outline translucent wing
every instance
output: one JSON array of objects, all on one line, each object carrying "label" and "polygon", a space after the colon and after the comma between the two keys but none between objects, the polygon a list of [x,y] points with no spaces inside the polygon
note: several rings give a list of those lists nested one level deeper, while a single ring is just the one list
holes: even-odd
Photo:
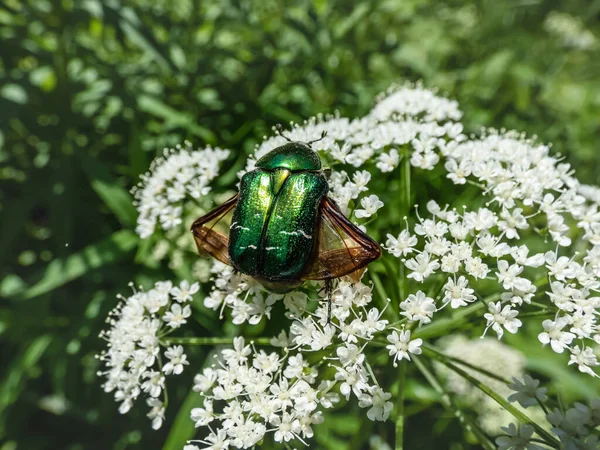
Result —
[{"label": "translucent wing", "polygon": [[209,255],[228,265],[230,264],[228,248],[229,238],[229,230],[231,219],[230,214],[237,203],[238,195],[236,194],[222,205],[205,215],[199,218],[192,224],[191,228],[199,253],[204,256]]},{"label": "translucent wing", "polygon": [[381,254],[381,249],[377,243],[346,218],[337,205],[326,195],[322,200],[320,206],[320,220],[318,226],[317,250],[313,260],[302,279],[309,280],[325,280],[349,275],[355,281],[359,281],[362,274],[368,264],[378,258]]}]

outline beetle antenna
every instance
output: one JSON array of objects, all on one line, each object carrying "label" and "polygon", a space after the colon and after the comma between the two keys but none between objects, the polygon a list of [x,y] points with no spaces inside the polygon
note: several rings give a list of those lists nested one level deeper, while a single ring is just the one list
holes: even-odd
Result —
[{"label": "beetle antenna", "polygon": [[288,142],[292,142],[292,140],[287,136],[283,134],[284,131],[282,126],[279,122],[275,127],[279,134],[281,136],[287,140]]},{"label": "beetle antenna", "polygon": [[327,131],[323,130],[321,134],[320,138],[313,140],[308,142],[309,145],[313,143],[317,142],[325,138],[327,134]]}]

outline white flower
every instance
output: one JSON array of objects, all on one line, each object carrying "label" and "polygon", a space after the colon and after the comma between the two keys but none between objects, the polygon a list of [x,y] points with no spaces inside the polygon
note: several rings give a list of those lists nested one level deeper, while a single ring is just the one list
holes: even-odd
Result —
[{"label": "white flower", "polygon": [[440,267],[438,260],[431,260],[429,255],[426,251],[406,261],[405,265],[408,269],[413,271],[406,277],[415,279],[415,281],[422,282],[430,275],[436,270]]},{"label": "white flower", "polygon": [[515,264],[508,266],[508,262],[504,260],[500,260],[498,263],[498,270],[497,275],[498,279],[502,284],[506,290],[514,289],[526,292],[530,289],[531,283],[529,280],[516,276],[523,272],[523,268],[517,264]]},{"label": "white flower", "polygon": [[561,353],[569,346],[575,337],[573,333],[561,330],[570,323],[567,317],[560,317],[555,321],[553,321],[548,319],[543,321],[542,325],[545,331],[539,334],[538,338],[543,345],[550,344],[554,352]]},{"label": "white flower", "polygon": [[164,388],[165,382],[165,378],[160,372],[152,370],[148,370],[143,373],[143,377],[147,380],[142,383],[141,387],[142,391],[146,392],[152,397],[159,397],[161,393]]},{"label": "white flower", "polygon": [[161,225],[163,229],[168,230],[174,228],[182,223],[181,215],[182,211],[182,207],[180,206],[175,207],[165,206],[163,210],[160,213],[159,218]]},{"label": "white flower", "polygon": [[193,408],[191,411],[191,418],[195,423],[195,427],[205,426],[215,420],[215,414],[213,408],[213,403],[211,399],[205,399],[204,402],[203,407]]},{"label": "white flower", "polygon": [[511,305],[502,306],[501,302],[495,302],[497,303],[489,302],[488,307],[489,313],[484,314],[484,318],[487,319],[486,331],[491,327],[497,334],[499,340],[504,334],[503,327],[512,334],[516,333],[523,323],[520,320],[516,318],[518,314],[518,310],[513,310]]},{"label": "white flower", "polygon": [[173,304],[170,311],[166,312],[163,317],[163,319],[169,327],[174,328],[178,328],[187,322],[186,318],[191,317],[191,309],[190,305],[186,305],[183,309],[180,304]]},{"label": "white flower", "polygon": [[252,352],[250,346],[246,346],[245,341],[243,337],[236,337],[233,341],[233,349],[225,349],[221,352],[224,358],[230,365],[238,365],[245,362],[247,358]]},{"label": "white flower", "polygon": [[357,209],[354,214],[358,218],[364,218],[372,216],[374,214],[384,205],[382,201],[380,201],[377,195],[370,195],[370,196],[362,198],[360,202],[362,209]]},{"label": "white flower", "polygon": [[335,379],[342,382],[340,385],[340,393],[348,400],[352,392],[356,397],[360,397],[361,393],[368,388],[368,377],[364,368],[362,365],[357,364],[346,368],[336,367]]},{"label": "white flower", "polygon": [[419,325],[430,323],[433,314],[436,310],[435,304],[433,299],[426,296],[424,292],[418,290],[416,294],[410,294],[405,301],[401,302],[399,306],[404,311],[400,313],[409,319],[409,321],[415,322],[419,321]]},{"label": "white flower", "polygon": [[193,390],[196,392],[207,392],[213,386],[217,379],[218,373],[211,368],[205,368],[202,374],[198,374],[194,377],[194,381]]},{"label": "white flower", "polygon": [[353,178],[352,178],[359,191],[362,192],[368,190],[366,186],[369,182],[370,181],[372,176],[370,172],[366,170],[362,170],[364,171],[358,171],[353,174]]},{"label": "white flower", "polygon": [[271,424],[277,427],[275,432],[274,437],[275,442],[288,442],[295,437],[299,433],[300,429],[300,424],[298,419],[294,416],[287,413],[284,413],[282,417],[276,415],[271,422]]},{"label": "white flower", "polygon": [[393,364],[396,366],[398,361],[404,359],[411,360],[409,353],[417,355],[422,354],[421,346],[423,341],[419,338],[411,341],[411,334],[410,330],[403,330],[399,333],[396,331],[392,331],[392,333],[386,337],[390,345],[385,346],[389,351],[389,356],[394,356]]},{"label": "white flower", "polygon": [[465,261],[465,269],[467,273],[477,279],[482,279],[486,278],[489,272],[488,266],[484,263],[480,257],[475,257],[471,258],[467,258]]},{"label": "white flower", "polygon": [[165,409],[163,403],[155,398],[147,398],[147,403],[151,408],[151,409],[147,416],[152,422],[152,429],[157,430],[161,427],[164,420]]},{"label": "white flower", "polygon": [[508,385],[510,389],[516,392],[508,397],[509,402],[518,402],[522,407],[526,408],[530,406],[536,405],[538,401],[543,402],[547,400],[546,391],[547,393],[547,388],[539,388],[540,381],[534,379],[525,373],[523,382],[513,377],[513,383]]},{"label": "white flower", "polygon": [[365,338],[370,339],[374,333],[385,330],[389,320],[381,319],[381,315],[380,311],[376,308],[371,308],[366,315],[363,320],[356,318],[352,323],[355,329],[360,332],[360,335]]},{"label": "white flower", "polygon": [[[230,441],[227,437],[227,431],[221,429],[216,432],[211,432],[204,441],[199,441],[206,445],[209,447],[203,447],[203,450],[229,450]],[[191,445],[184,447],[184,450],[199,450],[199,447]],[[191,446],[192,448],[187,449]]]},{"label": "white flower", "polygon": [[365,357],[360,348],[353,344],[347,344],[343,346],[336,349],[336,352],[340,362],[344,367],[349,365],[362,364]]},{"label": "white flower", "polygon": [[466,178],[471,175],[471,171],[467,164],[464,163],[467,161],[462,161],[460,165],[453,159],[448,159],[445,165],[445,169],[450,173],[446,176],[456,184],[466,184]]},{"label": "white flower", "polygon": [[589,374],[594,377],[600,377],[597,373],[593,371],[592,367],[600,366],[600,362],[599,362],[591,347],[581,349],[576,344],[571,350],[569,365],[573,364],[577,364],[580,372]]},{"label": "white flower", "polygon": [[414,251],[414,246],[416,246],[418,242],[417,238],[409,234],[408,230],[404,230],[399,234],[397,238],[390,234],[387,234],[387,240],[385,245],[385,249],[389,251],[394,257],[406,256]]},{"label": "white flower", "polygon": [[398,165],[400,160],[398,152],[396,149],[392,149],[389,153],[382,153],[379,157],[376,166],[380,171],[385,173],[390,172]]},{"label": "white flower", "polygon": [[455,282],[453,278],[449,277],[447,282],[444,286],[444,293],[443,302],[446,303],[450,302],[451,308],[458,308],[476,300],[476,296],[474,294],[474,290],[468,287],[468,281],[464,276],[460,276]]},{"label": "white flower", "polygon": [[389,414],[393,406],[392,402],[386,401],[391,398],[391,393],[387,393],[377,386],[372,393],[362,393],[359,398],[359,406],[363,408],[370,407],[370,408],[367,412],[367,417],[373,421],[385,421],[389,416]]},{"label": "white flower", "polygon": [[171,290],[171,294],[175,300],[181,303],[193,300],[191,297],[199,291],[199,283],[195,282],[191,286],[187,280],[181,282],[179,287],[173,287]]},{"label": "white flower", "polygon": [[187,357],[183,352],[183,346],[176,346],[174,347],[169,347],[165,352],[165,357],[169,359],[169,362],[164,365],[162,369],[164,373],[168,375],[172,373],[177,375],[183,372],[184,365],[189,365],[189,362],[187,361]]}]

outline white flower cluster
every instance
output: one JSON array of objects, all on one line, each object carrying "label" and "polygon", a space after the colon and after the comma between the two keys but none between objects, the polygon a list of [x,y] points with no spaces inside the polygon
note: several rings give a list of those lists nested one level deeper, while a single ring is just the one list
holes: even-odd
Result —
[{"label": "white flower cluster", "polygon": [[[552,432],[560,440],[560,449],[571,450],[597,450],[600,446],[600,434],[598,430],[600,426],[600,399],[590,400],[589,405],[578,403],[565,411],[562,407],[549,410],[545,415],[545,424],[543,420],[536,420],[535,423]],[[534,429],[531,425],[510,423],[507,427],[501,427],[505,435],[495,439],[499,450],[520,449],[543,450],[548,447],[535,444],[534,435]],[[529,413],[529,408],[534,405],[543,404],[548,400],[546,393],[547,389],[539,387],[540,382],[525,374],[523,381],[515,380],[509,387],[515,392],[508,399],[512,402],[517,402]]]},{"label": "white flower cluster", "polygon": [[[407,277],[419,282],[447,280],[443,288],[443,302],[454,308],[472,303],[477,297],[472,285],[475,281],[493,277],[504,292],[498,300],[489,302],[484,317],[500,339],[505,330],[515,334],[522,324],[518,316],[520,308],[531,304],[534,297],[555,311],[555,318],[543,321],[544,332],[539,335],[539,340],[560,354],[567,348],[571,353],[571,363],[576,363],[582,372],[595,375],[592,368],[600,364],[589,345],[600,343],[600,328],[597,323],[600,299],[596,294],[600,286],[600,213],[597,203],[588,201],[578,193],[579,183],[571,175],[569,166],[550,156],[548,148],[509,133],[504,135],[492,134],[480,140],[461,142],[446,153],[448,176],[455,184],[464,184],[468,176],[478,181],[488,199],[487,206],[473,211],[442,208],[432,200],[426,205],[431,217],[424,219],[419,217],[412,233],[405,229],[397,236],[388,235],[386,247],[391,254],[401,258],[409,273]],[[525,234],[530,242],[549,238],[555,242],[555,248],[545,242],[537,243],[536,248],[546,246],[546,251],[530,255],[529,246],[522,243]],[[585,249],[585,255],[561,256],[557,247],[571,247],[574,238],[578,239],[578,249]],[[545,298],[538,293],[538,286],[543,286],[550,280]]]},{"label": "white flower cluster", "polygon": [[[196,378],[199,389],[207,398],[204,408],[192,411],[192,418],[198,426],[207,425],[216,419],[222,421],[219,429],[212,426],[210,435],[200,443],[212,447],[217,440],[222,447],[248,448],[261,440],[266,433],[273,431],[275,441],[303,440],[312,436],[311,426],[323,420],[316,407],[328,408],[338,400],[337,390],[347,400],[354,396],[361,408],[367,408],[367,418],[376,421],[386,421],[392,408],[391,395],[379,386],[367,359],[366,350],[369,343],[376,340],[386,348],[394,366],[402,359],[410,360],[410,354],[421,354],[422,339],[412,339],[409,329],[389,327],[388,320],[382,318],[384,311],[372,305],[372,289],[361,283],[340,282],[332,294],[331,320],[328,324],[328,306],[322,297],[314,312],[309,311],[314,304],[306,293],[298,291],[287,294],[267,294],[256,284],[248,283],[249,279],[243,276],[229,274],[216,279],[214,290],[205,301],[205,305],[214,309],[231,307],[234,323],[250,322],[255,323],[268,313],[275,302],[281,300],[286,310],[286,316],[293,321],[288,332],[284,331],[270,343],[283,348],[284,356],[280,358],[276,353],[258,352],[238,337],[232,350],[222,350],[220,369],[210,368]],[[222,412],[216,413],[212,410],[213,400],[223,400],[227,403]],[[253,304],[243,301],[249,294],[253,294]],[[315,386],[319,370],[324,374],[319,383]],[[321,370],[324,361],[328,362]],[[215,271],[221,273],[222,267]]]},{"label": "white flower cluster", "polygon": [[[205,307],[231,315],[233,324],[256,324],[271,317],[274,308],[282,308],[289,322],[271,343],[282,351],[268,353],[238,338],[232,350],[222,350],[216,364],[197,377],[195,389],[205,397],[204,407],[193,410],[192,417],[197,426],[209,427],[208,437],[190,444],[190,448],[251,448],[270,433],[276,442],[302,442],[312,436],[312,426],[322,422],[322,411],[338,400],[356,401],[370,420],[385,421],[392,411],[391,394],[379,384],[371,364],[391,367],[422,353],[419,329],[457,309],[480,315],[483,334],[491,330],[499,337],[519,330],[528,314],[543,320],[538,339],[558,353],[568,352],[580,371],[596,376],[594,369],[599,363],[593,349],[600,343],[600,327],[596,321],[600,310],[600,232],[599,189],[581,185],[572,175],[570,167],[551,155],[548,148],[518,134],[491,131],[478,138],[464,136],[459,105],[419,86],[406,85],[389,90],[367,116],[353,120],[336,115],[315,117],[284,132],[288,139],[305,142],[325,137],[311,145],[332,169],[329,194],[343,211],[363,228],[379,224],[375,217],[392,205],[384,204],[387,192],[378,192],[371,186],[415,175],[445,176],[457,197],[477,186],[483,192],[469,207],[442,206],[430,200],[423,211],[416,207],[417,219],[405,218],[405,226],[388,235],[384,248],[400,262],[385,266],[399,278],[384,281],[398,289],[399,303],[388,309],[385,294],[373,298],[370,285],[338,280],[329,306],[319,283],[310,283],[285,295],[267,292],[257,281],[217,261],[212,265],[214,288],[204,300]],[[170,363],[152,368],[159,359],[159,336],[183,324],[190,311],[170,300],[168,289],[158,285],[150,293],[136,293],[122,304],[111,320],[108,351],[103,357],[108,366],[106,390],[115,391],[125,412],[141,391],[147,392],[152,402],[151,418],[159,425],[164,412],[159,398],[166,374],[180,372],[186,359],[179,348],[168,350]],[[180,225],[184,197],[203,199],[227,151],[209,149],[193,151],[172,151],[154,164],[135,192],[139,212],[138,231],[144,238],[153,232],[159,222],[164,230]],[[245,170],[253,170],[257,159],[288,141],[278,134],[260,143]],[[155,296],[167,302],[157,308],[146,304]],[[526,437],[528,429],[515,430],[515,436]],[[207,272],[205,263],[197,271]]]},{"label": "white flower cluster", "polygon": [[181,374],[185,365],[189,364],[181,346],[168,347],[161,356],[161,339],[169,333],[185,324],[191,313],[190,301],[199,288],[197,282],[191,285],[184,280],[177,288],[170,281],[156,282],[155,287],[148,291],[138,290],[129,297],[118,297],[122,300],[109,316],[108,321],[110,328],[99,335],[107,341],[107,349],[98,356],[106,368],[97,375],[107,378],[103,386],[106,392],[114,392],[115,401],[120,402],[119,412],[123,414],[128,412],[140,394],[144,394],[151,409],[148,415],[154,429],[160,428],[164,419],[164,402],[161,397],[165,388],[165,375]]},{"label": "white flower cluster", "polygon": [[564,46],[570,47],[581,50],[588,50],[593,48],[596,44],[597,40],[593,33],[585,27],[581,20],[566,13],[555,11],[549,13],[544,22],[544,27],[546,31],[561,41]]},{"label": "white flower cluster", "polygon": [[[204,396],[203,407],[192,409],[191,416],[197,427],[208,426],[213,431],[204,440],[196,442],[215,448],[250,448],[262,440],[267,432],[273,432],[275,442],[287,442],[293,439],[302,440],[313,436],[312,425],[323,422],[322,413],[318,408],[328,408],[338,401],[338,395],[327,392],[331,387],[323,382],[315,386],[318,373],[316,368],[309,366],[300,353],[281,356],[274,352],[257,351],[252,343],[247,346],[243,337],[234,338],[233,348],[222,350],[217,364],[195,377],[193,390]],[[194,444],[185,449],[198,449]]]},{"label": "white flower cluster", "polygon": [[407,84],[400,86],[392,86],[384,93],[379,96],[377,104],[372,110],[370,114],[377,119],[381,121],[386,120],[397,115],[401,117],[407,116],[412,117],[421,117],[424,121],[429,122],[433,121],[438,122],[449,120],[457,121],[461,119],[462,113],[459,108],[457,101],[436,95],[436,92],[425,88],[420,83],[415,85]]},{"label": "white flower cluster", "polygon": [[136,232],[144,239],[152,235],[158,223],[165,230],[173,229],[182,223],[183,201],[186,197],[197,199],[208,194],[210,190],[210,182],[219,174],[219,164],[229,156],[229,151],[210,147],[203,149],[194,150],[188,141],[183,149],[180,145],[175,149],[164,149],[164,156],[154,160],[148,172],[141,176],[141,181],[132,191],[135,198],[135,205],[139,213],[137,223]]}]

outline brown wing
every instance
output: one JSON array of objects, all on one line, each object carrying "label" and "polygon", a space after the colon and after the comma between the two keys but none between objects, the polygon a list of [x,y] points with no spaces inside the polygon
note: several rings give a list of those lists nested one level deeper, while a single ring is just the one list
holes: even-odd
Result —
[{"label": "brown wing", "polygon": [[320,206],[320,220],[318,226],[319,231],[315,259],[301,278],[307,280],[325,280],[349,275],[355,282],[359,281],[367,265],[381,256],[381,249],[377,243],[346,218],[337,205],[326,195],[322,200]]},{"label": "brown wing", "polygon": [[192,224],[191,228],[199,253],[204,256],[209,255],[226,264],[230,265],[228,246],[229,227],[230,217],[228,221],[224,218],[233,210],[237,202],[238,196],[237,194],[220,206],[207,214],[199,218]]}]

